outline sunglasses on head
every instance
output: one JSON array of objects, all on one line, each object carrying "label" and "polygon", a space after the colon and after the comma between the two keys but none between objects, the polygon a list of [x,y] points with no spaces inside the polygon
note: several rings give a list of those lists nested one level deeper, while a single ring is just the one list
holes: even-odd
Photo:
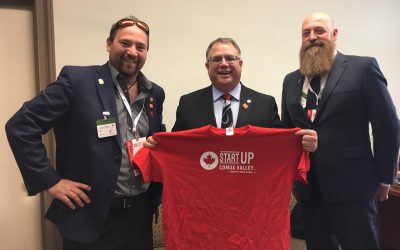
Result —
[{"label": "sunglasses on head", "polygon": [[130,18],[123,18],[117,22],[117,28],[122,28],[136,25],[138,27],[142,30],[148,35],[149,35],[149,27],[145,22],[137,20],[134,20]]}]

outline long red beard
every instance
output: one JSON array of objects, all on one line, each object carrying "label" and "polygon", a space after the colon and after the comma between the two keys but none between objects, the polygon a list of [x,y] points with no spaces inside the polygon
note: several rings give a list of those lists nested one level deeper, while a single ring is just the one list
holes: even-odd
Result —
[{"label": "long red beard", "polygon": [[303,44],[300,50],[300,72],[304,75],[312,77],[312,76],[319,75],[321,76],[329,73],[332,67],[334,58],[335,45],[334,41],[326,41],[316,40],[315,42]]}]

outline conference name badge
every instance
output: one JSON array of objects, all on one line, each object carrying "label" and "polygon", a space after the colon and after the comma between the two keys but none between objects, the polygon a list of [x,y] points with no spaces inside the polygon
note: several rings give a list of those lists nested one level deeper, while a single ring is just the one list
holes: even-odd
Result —
[{"label": "conference name badge", "polygon": [[116,123],[115,118],[112,117],[103,119],[96,120],[98,138],[102,138],[109,137],[117,135]]},{"label": "conference name badge", "polygon": [[[130,140],[129,144],[130,143],[132,145],[129,153],[133,155],[131,156],[135,156],[140,149],[143,148],[143,144],[146,140],[146,137],[139,137],[141,138]],[[129,147],[128,148],[129,150]]]},{"label": "conference name badge", "polygon": [[140,169],[136,167],[133,163],[133,159],[134,157],[141,148],[143,148],[143,144],[146,140],[146,137],[139,137],[141,138],[128,140],[126,144],[127,146],[128,154],[130,161],[132,165],[134,175],[137,176],[141,175]]}]

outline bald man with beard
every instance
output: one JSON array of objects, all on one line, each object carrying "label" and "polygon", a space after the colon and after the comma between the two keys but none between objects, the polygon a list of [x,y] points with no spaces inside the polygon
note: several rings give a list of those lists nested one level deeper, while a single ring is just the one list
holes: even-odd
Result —
[{"label": "bald man with beard", "polygon": [[[380,249],[377,228],[377,201],[381,202],[387,200],[390,185],[394,179],[399,149],[399,122],[395,108],[387,88],[387,82],[381,71],[375,58],[344,55],[336,50],[336,41],[339,33],[331,17],[324,13],[312,13],[304,19],[302,26],[302,45],[300,51],[300,68],[286,76],[283,83],[282,104],[282,122],[288,127],[297,127],[316,130],[318,135],[318,149],[310,154],[311,166],[308,176],[308,186],[298,182],[294,184],[293,191],[303,209],[304,233],[308,250],[316,250],[347,249]],[[371,147],[369,125],[372,127],[373,147]]]}]

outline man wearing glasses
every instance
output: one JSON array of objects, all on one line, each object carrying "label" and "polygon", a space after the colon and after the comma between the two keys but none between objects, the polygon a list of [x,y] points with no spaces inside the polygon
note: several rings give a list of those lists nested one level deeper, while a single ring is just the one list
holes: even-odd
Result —
[{"label": "man wearing glasses", "polygon": [[[230,38],[218,38],[210,43],[206,52],[206,66],[211,83],[211,85],[181,97],[176,115],[176,121],[171,131],[178,131],[191,129],[209,125],[226,128],[233,127],[240,127],[248,124],[266,127],[280,127],[280,121],[276,103],[273,97],[259,93],[246,87],[240,82],[242,67],[241,51],[236,42]],[[231,115],[223,118],[223,110],[227,102],[224,98],[224,94],[229,96],[230,110]]]},{"label": "man wearing glasses", "polygon": [[[62,69],[56,81],[52,83],[36,97],[23,104],[22,108],[7,122],[6,129],[9,142],[23,177],[29,195],[34,195],[45,190],[55,198],[45,217],[56,224],[64,239],[63,249],[152,249],[152,217],[159,200],[161,188],[153,183],[143,183],[139,172],[130,163],[126,143],[133,140],[139,149],[142,140],[156,132],[165,131],[165,127],[162,123],[162,107],[165,96],[162,88],[145,77],[141,70],[146,60],[149,44],[149,26],[135,17],[128,17],[120,20],[112,25],[106,45],[110,60],[102,66],[67,66]],[[55,170],[46,155],[46,150],[42,142],[42,135],[54,128],[57,149]]]},{"label": "man wearing glasses", "polygon": [[[180,99],[176,114],[176,121],[171,131],[179,131],[197,128],[207,125],[211,125],[228,129],[248,125],[273,128],[282,126],[279,117],[277,105],[273,97],[265,94],[260,93],[244,86],[240,80],[243,62],[241,58],[241,51],[237,43],[231,38],[218,38],[210,43],[206,51],[206,66],[211,83],[211,85],[183,96]],[[316,149],[317,145],[317,134],[311,130],[302,130],[297,132],[298,135],[303,136],[303,147],[308,151],[312,151]],[[147,142],[153,142],[151,137]]]},{"label": "man wearing glasses", "polygon": [[[226,129],[226,135],[232,135],[233,129],[249,125],[270,128],[281,126],[277,105],[274,98],[268,95],[262,94],[244,86],[241,81],[242,61],[240,48],[232,38],[218,38],[210,43],[206,52],[206,66],[211,83],[211,85],[204,88],[182,96],[180,99],[176,114],[176,121],[171,131],[180,131],[198,128],[208,125]],[[178,182],[184,180],[190,180],[191,176],[185,173],[175,174],[173,165],[165,175],[159,173],[163,171],[160,162],[171,164],[182,164],[186,169],[193,170],[197,178],[211,178],[212,174],[207,177],[196,170],[197,158],[192,154],[184,154],[185,161],[178,157],[177,162],[166,160],[165,155],[174,155],[176,147],[173,147],[174,152],[168,153],[171,147],[163,147],[162,142],[157,146],[157,142],[150,136],[145,147],[159,147],[160,151],[154,151],[158,161],[154,165],[146,163],[154,161],[148,159],[141,161],[142,154],[137,157],[139,165],[144,169],[143,176],[147,177],[156,172],[151,178],[158,179],[160,175],[164,177],[173,172],[172,178],[166,177],[170,182],[165,181],[164,190],[171,191],[171,180],[177,176]],[[317,133],[312,130],[302,130],[295,132],[302,137],[303,148],[309,151],[314,151],[317,147]],[[166,234],[166,244],[176,244],[170,232],[174,230],[174,226],[170,225]],[[243,234],[243,238],[236,232],[232,238],[239,237],[241,242],[233,243],[236,247],[243,246],[248,238]],[[165,212],[175,213],[178,209],[172,211],[173,203],[167,206],[169,195],[163,197],[166,202]],[[188,244],[190,237],[183,232],[180,236],[181,244]],[[182,190],[181,198],[191,192],[198,193],[189,187]],[[193,207],[200,208],[195,201],[188,205],[190,212]],[[237,197],[241,200],[240,195],[246,194],[245,190],[236,190],[232,193],[241,192]],[[206,193],[202,201],[214,200]],[[219,246],[220,242],[216,240],[208,244],[212,246]],[[202,147],[204,141],[200,140],[193,147]],[[175,143],[182,147],[183,141],[176,138]],[[191,213],[195,221],[200,216]],[[154,171],[145,170],[153,167],[158,169]],[[181,133],[176,133],[185,138],[190,138]],[[226,176],[221,182],[227,181],[230,177]],[[267,233],[265,237],[271,236],[270,240],[274,241],[273,237]],[[196,130],[195,135],[199,136],[199,130]],[[215,158],[209,155],[213,163]],[[238,187],[246,181],[242,179],[243,183],[238,183]],[[195,158],[195,165],[190,161]],[[218,144],[215,140],[208,142]],[[291,172],[290,165],[286,171]],[[236,227],[228,223],[224,225]],[[222,242],[227,239],[222,236]],[[189,181],[186,185],[193,185]],[[227,227],[226,232],[232,229]],[[196,245],[200,242],[191,242]],[[182,204],[178,197],[178,203]],[[209,204],[213,210],[213,204]],[[248,136],[249,141],[253,139]],[[196,236],[195,227],[193,231]],[[164,156],[161,152],[166,152]],[[261,146],[269,147],[261,144]]]}]

